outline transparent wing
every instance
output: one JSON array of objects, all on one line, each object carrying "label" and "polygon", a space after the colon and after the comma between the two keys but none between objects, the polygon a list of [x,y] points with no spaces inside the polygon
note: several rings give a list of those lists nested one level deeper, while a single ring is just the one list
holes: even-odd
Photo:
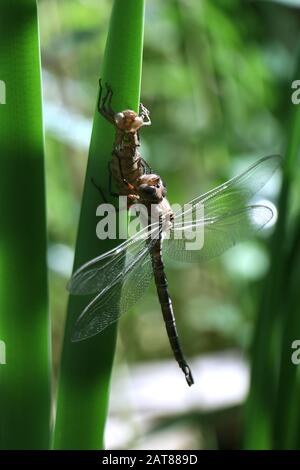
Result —
[{"label": "transparent wing", "polygon": [[[174,218],[177,233],[182,230],[184,238],[188,238],[189,229],[179,227],[185,217],[196,219],[199,206],[203,206],[206,219],[224,215],[246,206],[248,202],[255,193],[260,190],[272,175],[281,162],[281,157],[277,155],[262,158],[240,175],[217,187],[190,202],[187,206],[188,208],[175,213]],[[100,293],[107,287],[112,285],[125,275],[130,267],[147,249],[145,239],[151,231],[158,233],[158,223],[155,223],[147,227],[114,249],[86,263],[74,273],[68,287],[70,293],[80,295]],[[181,244],[177,243],[178,249]],[[211,227],[209,232],[213,232]]]},{"label": "transparent wing", "polygon": [[155,223],[143,229],[135,235],[115,248],[86,263],[77,270],[73,275],[69,283],[68,289],[72,295],[90,295],[96,293],[101,293],[108,288],[123,278],[130,271],[134,264],[138,262],[147,252],[149,248],[145,240],[151,235],[154,239],[159,230],[159,224]]},{"label": "transparent wing", "polygon": [[150,283],[153,271],[148,246],[148,250],[142,254],[137,262],[132,263],[124,278],[119,278],[115,283],[98,294],[87,306],[77,320],[72,338],[72,341],[80,341],[97,334],[113,323],[118,320],[121,315],[127,311],[142,297]]},{"label": "transparent wing", "polygon": [[199,205],[204,206],[204,215],[208,218],[216,216],[221,216],[228,212],[248,205],[251,199],[267,182],[282,162],[282,158],[278,155],[273,155],[264,157],[259,160],[242,173],[226,182],[191,201],[186,205],[187,209],[175,213],[175,220],[181,220],[183,215],[194,214]]},{"label": "transparent wing", "polygon": [[[188,208],[174,214],[174,227],[165,234],[164,251],[173,258],[183,261],[205,260],[218,255],[261,228],[272,218],[272,211],[269,207],[247,204],[253,195],[261,189],[279,165],[282,159],[278,156],[270,156],[260,160],[243,173],[214,189],[195,199],[189,203]],[[149,284],[152,274],[152,270],[149,250],[157,237],[152,235],[159,232],[159,223],[149,226],[113,250],[90,261],[77,270],[74,274],[69,285],[69,289],[72,294],[84,294],[99,293],[96,297],[89,303],[77,320],[73,341],[78,341],[94,335],[98,333],[114,322],[140,298]],[[204,234],[204,244],[202,248],[197,250],[187,249],[186,243],[192,241],[195,232]],[[198,206],[204,206],[205,215],[198,217]],[[146,241],[152,231],[151,242]],[[183,220],[188,214],[188,224]]]},{"label": "transparent wing", "polygon": [[179,224],[175,224],[168,235],[168,238],[163,241],[163,252],[173,259],[186,262],[204,261],[220,255],[240,241],[250,237],[255,232],[261,229],[270,221],[273,216],[272,210],[268,207],[260,205],[254,205],[241,208],[222,215],[195,221],[186,226]]},{"label": "transparent wing", "polygon": [[[281,163],[282,159],[277,155],[263,157],[241,174],[189,202],[183,209],[174,214],[174,227],[168,234],[168,239],[164,241],[164,252],[170,257],[177,260],[189,262],[207,260],[221,254],[238,242],[249,237],[255,232],[259,230],[270,221],[273,215],[272,210],[266,206],[248,204],[251,199],[267,182]],[[191,241],[197,238],[199,248],[194,244],[192,249]]]}]

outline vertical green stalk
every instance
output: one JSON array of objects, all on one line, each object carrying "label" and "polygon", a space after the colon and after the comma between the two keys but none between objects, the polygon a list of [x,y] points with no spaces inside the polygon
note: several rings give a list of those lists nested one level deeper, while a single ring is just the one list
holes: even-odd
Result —
[{"label": "vertical green stalk", "polygon": [[283,275],[286,220],[287,214],[289,187],[289,181],[284,176],[278,207],[279,213],[276,227],[271,246],[271,259],[270,268],[266,279],[261,302],[258,311],[252,348],[251,378],[250,391],[246,408],[245,447],[249,449],[272,449],[272,431],[274,410],[276,401],[276,394],[280,356],[279,346],[280,342],[280,330],[282,326],[280,316],[280,307],[281,302]]},{"label": "vertical green stalk", "polygon": [[[295,328],[296,323],[300,328],[299,319],[288,318],[290,313],[294,317],[298,311],[290,312],[289,285],[289,275],[292,267],[287,267],[287,251],[288,240],[293,237],[287,230],[287,226],[289,207],[289,199],[297,157],[300,146],[300,107],[294,106],[291,102],[291,91],[288,89],[289,94],[286,98],[290,103],[290,118],[288,123],[286,148],[283,166],[282,183],[278,205],[278,219],[271,247],[271,259],[270,268],[264,288],[262,301],[259,309],[253,345],[250,393],[246,409],[245,447],[252,449],[269,449],[279,444],[284,433],[282,425],[287,423],[283,413],[287,413],[288,404],[284,405],[281,400],[293,392],[288,390],[287,375],[291,376],[290,363],[289,365],[291,351],[287,335],[291,334],[291,327]],[[297,78],[300,71],[298,64]]]},{"label": "vertical green stalk", "polygon": [[[283,271],[283,282],[281,287],[282,297],[282,336],[279,353],[281,355],[280,359],[279,380],[276,404],[274,412],[273,448],[278,449],[295,449],[299,448],[300,435],[300,427],[299,423],[300,417],[299,395],[300,387],[299,373],[296,365],[292,363],[291,357],[293,350],[291,348],[293,341],[300,338],[300,295],[299,291],[300,273],[299,265],[300,261],[300,215],[299,213],[296,222],[290,227],[289,231],[292,232],[287,240],[290,241],[290,249],[286,250],[287,254]],[[287,162],[285,178],[292,181],[295,168],[300,150],[300,105],[294,105],[292,109],[288,143],[286,154]],[[298,59],[298,66],[294,78],[298,78],[300,73],[300,53]]]},{"label": "vertical green stalk", "polygon": [[[57,412],[54,436],[54,449],[96,449],[104,447],[103,437],[109,397],[109,387],[116,341],[116,325],[111,326],[102,334],[79,343],[71,343],[70,338],[76,319],[88,301],[87,297],[70,297],[68,308],[57,400]],[[141,74],[144,18],[144,0],[114,0],[101,75],[103,83],[108,82],[114,90],[113,107],[118,110],[129,108],[137,110],[139,101]],[[95,114],[78,231],[74,268],[78,268],[81,264],[118,244],[117,240],[98,240],[96,236],[96,208],[102,202],[99,194],[91,182],[92,177],[107,194],[108,176],[107,164],[111,157],[114,134],[113,126],[105,121],[96,110]],[[98,84],[95,79],[95,89]]]},{"label": "vertical green stalk", "polygon": [[44,151],[41,96],[40,61],[36,0],[0,0],[0,75],[2,94],[0,108],[0,325],[0,339],[6,350],[6,365],[0,364],[0,449],[49,449],[50,405],[50,330],[48,310],[46,247],[45,198],[44,171]]}]

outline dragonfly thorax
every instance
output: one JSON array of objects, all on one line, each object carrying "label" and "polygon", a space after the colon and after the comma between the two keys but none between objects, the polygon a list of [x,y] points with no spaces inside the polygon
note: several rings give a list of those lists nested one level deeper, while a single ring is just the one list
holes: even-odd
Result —
[{"label": "dragonfly thorax", "polygon": [[161,203],[166,195],[166,188],[163,183],[159,175],[153,174],[146,174],[141,176],[138,180],[137,185],[137,190],[141,203],[142,201],[149,202],[155,204]]}]

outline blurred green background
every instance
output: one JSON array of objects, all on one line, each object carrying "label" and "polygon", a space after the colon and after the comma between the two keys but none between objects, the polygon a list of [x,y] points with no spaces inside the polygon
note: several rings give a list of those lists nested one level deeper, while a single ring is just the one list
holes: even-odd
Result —
[{"label": "blurred green background", "polygon": [[[146,9],[142,96],[142,102],[151,110],[152,126],[142,131],[142,153],[154,170],[162,175],[168,186],[168,197],[171,202],[183,203],[228,179],[262,156],[282,152],[286,134],[288,109],[290,105],[291,83],[296,65],[300,18],[300,9],[292,7],[299,2],[218,0],[148,0]],[[195,364],[196,385],[189,391],[179,370],[173,362],[154,287],[149,290],[140,304],[120,322],[119,340],[112,387],[111,408],[107,431],[107,446],[111,448],[236,448],[242,446],[241,409],[248,387],[248,356],[264,279],[269,267],[268,243],[273,226],[257,237],[238,246],[218,259],[202,265],[184,265],[167,262],[167,273],[181,340],[186,354]],[[74,247],[98,81],[111,7],[110,0],[40,0],[39,6],[44,92],[44,118],[46,133],[46,163],[51,313],[53,324],[54,373],[57,377],[67,299],[66,283],[71,273]],[[275,203],[280,186],[280,171],[262,193],[261,198]],[[290,202],[290,218],[298,212],[300,204],[297,188],[300,177],[299,170],[296,174]],[[121,387],[123,392],[122,399],[113,392]]]}]

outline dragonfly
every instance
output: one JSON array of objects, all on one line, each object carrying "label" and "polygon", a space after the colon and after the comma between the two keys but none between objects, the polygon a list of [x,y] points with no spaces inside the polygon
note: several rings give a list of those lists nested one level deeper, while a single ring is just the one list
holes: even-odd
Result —
[{"label": "dragonfly", "polygon": [[[148,213],[147,225],[115,248],[87,262],[74,272],[69,284],[70,293],[76,295],[94,295],[93,299],[86,306],[76,321],[72,341],[81,341],[98,334],[114,323],[140,300],[154,276],[155,283],[167,334],[175,358],[184,375],[189,386],[194,383],[192,372],[184,356],[177,332],[176,322],[164,267],[165,256],[180,262],[203,262],[220,255],[241,241],[248,238],[269,223],[273,216],[271,207],[253,202],[253,198],[266,183],[281,164],[281,156],[271,155],[260,159],[241,174],[197,197],[178,210],[173,212],[166,196],[166,189],[159,175],[151,174],[142,175],[129,189],[134,197],[146,205]],[[187,242],[198,232],[203,234],[204,243],[200,250],[187,250]],[[158,217],[150,217],[150,206],[155,208]],[[198,216],[200,205],[203,209],[202,216]]]}]

